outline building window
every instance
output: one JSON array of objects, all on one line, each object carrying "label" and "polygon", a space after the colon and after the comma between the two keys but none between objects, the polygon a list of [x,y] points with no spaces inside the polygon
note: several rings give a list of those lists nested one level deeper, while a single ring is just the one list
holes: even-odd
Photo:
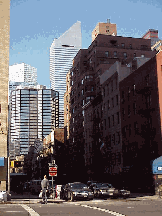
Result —
[{"label": "building window", "polygon": [[75,120],[73,116],[73,124]]},{"label": "building window", "polygon": [[133,110],[135,116],[136,113],[136,103],[133,103]]},{"label": "building window", "polygon": [[125,60],[127,57],[127,53],[125,52],[123,53]]},{"label": "building window", "polygon": [[118,84],[118,77],[116,77],[115,80],[115,86],[117,90]]},{"label": "building window", "polygon": [[106,131],[106,119],[104,119],[104,127]]},{"label": "building window", "polygon": [[117,57],[117,51],[114,51],[114,57]]},{"label": "building window", "polygon": [[120,119],[119,112],[117,112],[117,123],[119,124],[120,123]]},{"label": "building window", "polygon": [[122,133],[124,137],[126,137],[126,133],[127,127],[125,125],[122,129]]},{"label": "building window", "polygon": [[138,131],[138,123],[136,122],[134,122],[134,129],[136,135]]},{"label": "building window", "polygon": [[147,95],[146,98],[146,106],[148,109],[151,105],[151,95]]},{"label": "building window", "polygon": [[107,51],[105,51],[105,56],[108,57],[109,56],[109,52]]},{"label": "building window", "polygon": [[120,143],[120,132],[117,132],[117,141],[119,145]]},{"label": "building window", "polygon": [[141,57],[145,57],[144,53],[143,55],[142,53]]},{"label": "building window", "polygon": [[132,132],[131,124],[129,124],[129,136],[131,136],[131,130]]},{"label": "building window", "polygon": [[115,146],[115,134],[113,134],[112,137],[112,142]]},{"label": "building window", "polygon": [[122,91],[122,99],[126,98],[125,97],[125,93],[126,92]]},{"label": "building window", "polygon": [[132,49],[132,44],[131,45],[130,43],[129,48]]},{"label": "building window", "polygon": [[117,106],[119,102],[118,99],[118,95],[116,95],[116,104]]},{"label": "building window", "polygon": [[108,99],[108,111],[110,108],[110,101]]},{"label": "building window", "polygon": [[125,110],[126,109],[122,108],[122,115],[124,121],[125,115]]},{"label": "building window", "polygon": [[83,109],[82,114],[84,117],[84,111]]},{"label": "building window", "polygon": [[135,96],[135,93],[136,87],[134,83],[133,88],[133,96]]},{"label": "building window", "polygon": [[125,48],[125,44],[123,43],[121,43],[121,47],[124,48]]},{"label": "building window", "polygon": [[134,57],[136,57],[136,53],[134,53]]},{"label": "building window", "polygon": [[128,102],[130,98],[130,94],[131,92],[130,87],[128,87]]},{"label": "building window", "polygon": [[150,85],[149,84],[149,73],[145,78],[146,86]]},{"label": "building window", "polygon": [[91,86],[91,92],[95,91],[94,90],[94,86]]},{"label": "building window", "polygon": [[109,85],[107,85],[107,95],[109,95]]},{"label": "building window", "polygon": [[114,107],[114,98],[112,98],[112,107]]},{"label": "building window", "polygon": [[105,88],[103,88],[103,95],[105,98]]},{"label": "building window", "polygon": [[114,127],[114,115],[112,115],[112,123]]},{"label": "building window", "polygon": [[84,90],[82,88],[82,95],[84,95]]},{"label": "building window", "polygon": [[111,90],[113,93],[113,79],[111,82]]},{"label": "building window", "polygon": [[109,129],[111,126],[110,121],[110,117],[108,117],[108,125]]},{"label": "building window", "polygon": [[73,86],[73,81],[72,79],[71,85]]},{"label": "building window", "polygon": [[128,117],[130,117],[131,113],[131,109],[129,104],[128,106]]},{"label": "building window", "polygon": [[0,114],[1,112],[1,103],[0,105]]},{"label": "building window", "polygon": [[111,146],[111,135],[109,135],[108,140],[108,145]]}]

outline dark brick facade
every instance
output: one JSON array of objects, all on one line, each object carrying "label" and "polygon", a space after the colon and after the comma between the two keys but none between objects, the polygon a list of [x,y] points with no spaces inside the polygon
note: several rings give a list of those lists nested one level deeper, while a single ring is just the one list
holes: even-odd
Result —
[{"label": "dark brick facade", "polygon": [[[71,70],[70,101],[69,99],[70,107],[70,119],[67,123],[69,126],[69,145],[73,146],[72,158],[75,163],[75,168],[76,172],[78,164],[84,163],[79,168],[84,170],[84,181],[89,178],[102,178],[107,177],[111,173],[119,174],[122,170],[122,144],[120,124],[120,105],[119,82],[117,73],[114,72],[110,78],[101,84],[100,82],[100,78],[117,60],[121,66],[126,67],[132,61],[134,57],[143,57],[150,58],[154,56],[156,52],[151,51],[151,41],[146,39],[104,35],[98,35],[96,39],[92,43],[89,48],[80,50],[74,59],[74,63]],[[111,81],[113,81],[114,90],[107,94],[107,84],[110,83],[109,89],[111,87]],[[108,100],[114,105],[113,109],[108,109]],[[107,127],[110,120],[111,128]],[[115,141],[111,136],[110,140],[110,135],[116,137]],[[98,167],[97,172],[95,167]]]}]

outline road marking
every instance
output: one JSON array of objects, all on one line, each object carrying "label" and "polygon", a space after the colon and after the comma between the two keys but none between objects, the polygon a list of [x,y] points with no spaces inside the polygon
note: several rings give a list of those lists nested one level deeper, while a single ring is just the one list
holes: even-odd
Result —
[{"label": "road marking", "polygon": [[23,204],[18,204],[21,206],[27,211],[29,212],[31,216],[41,216],[36,212],[32,209],[32,208],[28,206]]},{"label": "road marking", "polygon": [[[113,215],[120,216],[126,216],[126,215],[113,211],[107,209],[103,209],[98,207],[95,207],[87,205],[79,204],[79,205],[83,207],[86,207],[96,210],[96,209],[100,211],[106,212]],[[77,205],[78,205],[78,204],[74,204]],[[71,204],[72,204],[72,203],[71,202]]]},{"label": "road marking", "polygon": [[22,211],[15,211],[11,210],[13,211],[5,211],[8,212],[13,212],[11,213],[15,212],[13,213],[18,212],[24,212]]}]

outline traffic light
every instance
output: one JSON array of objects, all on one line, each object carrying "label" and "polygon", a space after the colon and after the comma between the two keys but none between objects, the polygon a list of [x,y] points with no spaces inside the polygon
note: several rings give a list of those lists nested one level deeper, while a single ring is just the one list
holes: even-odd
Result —
[{"label": "traffic light", "polygon": [[21,161],[14,161],[14,167],[21,167]]},{"label": "traffic light", "polygon": [[17,161],[13,160],[15,161],[11,161],[11,167],[13,168],[17,167],[21,167],[21,161]]}]

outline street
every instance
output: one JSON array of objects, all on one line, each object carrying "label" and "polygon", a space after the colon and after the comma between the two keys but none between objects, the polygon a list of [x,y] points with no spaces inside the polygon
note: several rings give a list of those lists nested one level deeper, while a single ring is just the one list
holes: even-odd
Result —
[{"label": "street", "polygon": [[108,199],[104,200],[99,199],[95,199],[91,201],[77,201],[73,202],[67,201],[69,202],[54,203],[50,202],[50,200],[48,204],[35,203],[27,204],[23,203],[9,204],[0,204],[0,215],[6,216],[10,216],[14,215],[18,216],[22,215],[26,216],[31,215],[31,216],[62,215],[78,215],[83,216],[88,215],[114,215],[123,216],[136,215],[140,216],[147,215],[147,216],[152,215],[157,216],[162,214],[162,199],[147,199],[143,198],[115,199]]}]

